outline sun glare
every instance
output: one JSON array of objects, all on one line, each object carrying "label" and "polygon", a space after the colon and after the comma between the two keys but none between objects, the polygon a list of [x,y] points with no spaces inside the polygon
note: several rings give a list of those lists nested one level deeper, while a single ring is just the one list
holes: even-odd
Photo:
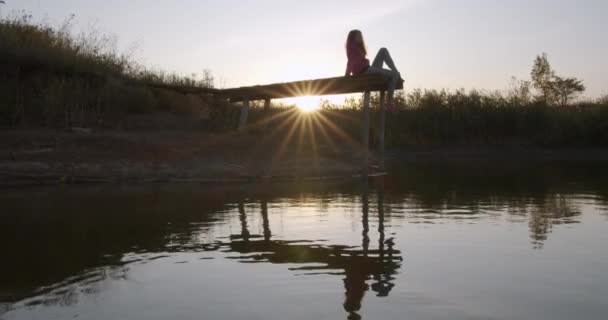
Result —
[{"label": "sun glare", "polygon": [[315,96],[302,96],[304,97],[300,97],[289,99],[289,103],[296,105],[298,109],[304,112],[311,112],[316,110],[320,108],[321,102],[321,97]]},{"label": "sun glare", "polygon": [[301,111],[306,113],[315,111],[320,109],[322,102],[326,101],[333,105],[342,105],[345,103],[345,99],[354,95],[327,95],[325,96],[303,96],[292,98],[288,98],[280,99],[281,102],[287,105],[294,105]]}]

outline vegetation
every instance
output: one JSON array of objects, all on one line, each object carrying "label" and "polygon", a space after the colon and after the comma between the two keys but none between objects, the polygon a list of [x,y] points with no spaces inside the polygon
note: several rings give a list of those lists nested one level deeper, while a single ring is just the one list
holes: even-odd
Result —
[{"label": "vegetation", "polygon": [[[498,92],[485,93],[478,91],[414,90],[408,93],[401,93],[396,97],[397,110],[388,114],[387,118],[386,141],[391,146],[458,145],[520,145],[555,146],[608,146],[608,104],[606,99],[593,102],[582,102],[564,107],[553,107],[534,99],[528,99],[525,87],[522,91],[519,87],[505,94]],[[363,102],[356,99],[351,101],[350,108],[344,109],[325,103],[322,112],[341,128],[346,128],[351,136],[358,138],[360,113],[354,108]],[[378,113],[372,113],[372,139],[376,135],[378,120]],[[372,100],[372,107],[377,110],[378,105],[377,98]]]},{"label": "vegetation", "polygon": [[70,17],[58,28],[32,22],[32,15],[22,14],[0,20],[0,78],[3,84],[0,88],[0,125],[8,126],[28,124],[52,126],[116,126],[126,114],[161,111],[198,115],[207,102],[199,96],[189,96],[158,87],[168,86],[209,88],[213,86],[213,77],[209,71],[204,71],[201,76],[194,74],[186,76],[147,69],[133,60],[128,54],[121,54],[116,50],[116,38],[101,33],[94,29],[79,33],[73,33],[74,16]]},{"label": "vegetation", "polygon": [[562,106],[566,106],[570,100],[578,94],[582,93],[586,89],[581,80],[574,78],[565,78],[556,75],[549,62],[547,54],[544,53],[536,57],[532,71],[531,76],[534,87],[541,92],[540,98],[546,103],[557,103]]},{"label": "vegetation", "polygon": [[[78,33],[73,33],[74,17],[70,17],[58,28],[33,23],[31,15],[23,14],[0,21],[0,126],[18,126],[27,125],[57,127],[86,126],[93,127],[121,127],[128,115],[139,114],[171,113],[199,120],[200,127],[209,130],[233,129],[238,118],[239,109],[229,105],[211,105],[210,97],[204,95],[182,94],[166,86],[209,88],[213,86],[213,76],[207,70],[200,75],[183,76],[150,70],[135,62],[129,55],[117,52],[115,38],[94,30]],[[546,54],[540,54],[534,61],[530,80],[513,79],[508,90],[504,92],[425,90],[418,89],[398,93],[395,100],[395,110],[387,118],[387,143],[392,147],[419,145],[511,144],[565,146],[608,146],[608,95],[593,101],[575,100],[586,89],[580,79],[558,76],[552,68]],[[352,97],[343,105],[324,104],[318,113],[334,124],[341,132],[357,140],[360,134],[360,97]],[[273,111],[273,125],[268,124],[260,106],[254,105],[251,115],[253,133],[290,127],[279,126],[279,122],[289,118],[292,109],[283,108]],[[378,109],[378,95],[372,98],[373,108]],[[372,125],[378,124],[377,113],[373,113]]]},{"label": "vegetation", "polygon": [[[608,96],[604,96],[594,101],[574,100],[576,96],[586,90],[580,79],[557,76],[551,67],[546,54],[542,54],[535,58],[531,74],[531,81],[513,78],[509,89],[505,92],[496,91],[488,92],[473,90],[467,92],[463,89],[454,91],[414,89],[408,92],[399,92],[395,98],[396,110],[387,117],[386,142],[392,146],[457,145],[513,145],[560,146],[608,146]],[[347,100],[345,109],[329,103],[323,103],[323,111],[342,128],[348,128],[351,135],[356,137],[359,133],[358,117],[356,109],[362,105],[362,97]],[[377,110],[379,99],[377,95],[372,97],[372,107]],[[378,119],[372,119],[372,132],[377,130]],[[332,116],[337,113],[343,113],[349,116]]]}]

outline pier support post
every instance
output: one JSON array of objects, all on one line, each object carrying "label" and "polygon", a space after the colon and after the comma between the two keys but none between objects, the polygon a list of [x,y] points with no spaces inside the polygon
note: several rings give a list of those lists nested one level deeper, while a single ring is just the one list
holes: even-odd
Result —
[{"label": "pier support post", "polygon": [[371,95],[370,91],[365,91],[364,96],[363,114],[362,133],[362,138],[363,155],[362,157],[363,171],[366,175],[368,173],[369,157],[369,141],[370,119],[370,95]]},{"label": "pier support post", "polygon": [[245,128],[247,124],[248,113],[249,109],[249,100],[246,96],[243,100],[242,105],[239,122],[238,129],[239,131],[243,131]]},{"label": "pier support post", "polygon": [[270,116],[269,116],[271,104],[271,100],[270,98],[266,98],[264,101],[263,118],[263,126],[262,126],[265,132],[269,128],[270,122]]},{"label": "pier support post", "polygon": [[270,98],[266,98],[264,101],[264,112],[265,114],[270,111],[271,104],[271,100]]},{"label": "pier support post", "polygon": [[378,142],[379,153],[381,158],[381,169],[384,169],[384,162],[385,142],[385,138],[386,116],[386,104],[385,100],[386,92],[381,90],[380,95],[380,103],[379,107],[380,111],[380,118]]}]

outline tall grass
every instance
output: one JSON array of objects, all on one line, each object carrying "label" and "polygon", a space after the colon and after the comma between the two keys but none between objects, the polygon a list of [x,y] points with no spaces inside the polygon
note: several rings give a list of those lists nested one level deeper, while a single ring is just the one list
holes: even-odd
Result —
[{"label": "tall grass", "polygon": [[[86,126],[120,126],[126,115],[168,112],[201,119],[201,126],[213,130],[234,128],[238,115],[238,109],[230,105],[211,102],[211,96],[182,94],[157,85],[208,88],[213,86],[213,77],[208,71],[200,75],[185,76],[151,70],[134,61],[129,54],[120,53],[116,48],[116,38],[93,30],[77,33],[73,32],[74,18],[70,16],[59,28],[33,22],[31,15],[21,14],[0,21],[0,126],[15,126],[27,124],[55,127]],[[495,145],[608,146],[608,95],[594,101],[579,102],[563,107],[551,106],[532,97],[529,82],[514,80],[508,92],[425,90],[418,89],[396,94],[396,111],[390,112],[387,118],[386,141],[389,147],[429,145]],[[299,131],[312,131],[321,143],[326,134],[360,140],[362,98],[353,97],[340,106],[324,103],[319,113],[334,124],[336,130],[323,132],[318,125],[299,127]],[[291,126],[280,126],[281,121],[286,121],[293,110],[284,108],[271,112],[276,116],[269,124],[260,108],[252,108],[251,119],[253,132],[264,132],[279,129],[285,131],[282,137],[289,133]],[[376,141],[379,120],[378,112],[372,112],[372,142]],[[378,110],[378,95],[373,95],[372,100],[374,111]],[[311,135],[303,134],[304,140]]]},{"label": "tall grass", "polygon": [[18,14],[0,21],[0,116],[0,125],[11,126],[26,124],[53,126],[68,126],[115,125],[128,113],[146,113],[161,111],[187,114],[193,116],[200,115],[209,104],[208,98],[200,95],[184,95],[172,90],[161,89],[157,85],[208,88],[213,86],[213,77],[207,70],[200,76],[195,75],[185,76],[148,69],[138,63],[128,54],[117,52],[115,37],[109,36],[94,29],[77,33],[73,32],[74,16],[70,17],[60,26],[56,28],[42,23],[34,23],[30,14]]},{"label": "tall grass", "polygon": [[[399,92],[396,97],[396,110],[387,112],[386,143],[389,148],[428,146],[506,146],[591,147],[601,147],[608,146],[608,101],[600,99],[596,101],[581,102],[564,107],[551,106],[537,101],[531,97],[512,92],[497,92],[430,90],[413,90],[407,93]],[[347,136],[351,139],[341,139],[341,143],[348,141],[360,141],[362,118],[361,106],[363,102],[361,96],[348,99],[345,106],[324,103],[320,110],[307,116],[313,125],[301,125],[307,121],[298,121],[296,117],[288,117],[296,111],[283,110],[284,116],[278,116],[273,113],[269,116],[264,117],[262,109],[252,110],[251,114],[253,132],[275,132],[277,137],[315,137],[317,144],[327,144],[326,135],[315,122],[325,127],[325,131],[331,133],[335,141],[341,136]],[[377,145],[380,119],[378,109],[379,100],[377,95],[372,95],[371,130],[370,135],[372,146]],[[265,118],[273,118],[270,124],[265,123]],[[283,122],[292,122],[282,126]],[[294,130],[290,135],[290,130],[295,126]],[[297,138],[292,143],[299,143]],[[328,120],[322,122],[319,118]]]},{"label": "tall grass", "polygon": [[[552,106],[535,100],[528,94],[510,90],[506,93],[496,92],[432,90],[414,90],[408,93],[400,92],[396,98],[396,111],[388,113],[387,122],[386,141],[391,146],[439,145],[502,145],[506,144],[556,146],[608,146],[608,101],[601,99],[594,101],[580,102],[563,107]],[[374,112],[372,120],[372,131],[378,131],[378,112]],[[342,112],[330,105],[325,107],[326,112]],[[354,101],[355,105],[360,105],[362,101]],[[336,121],[340,122],[341,117],[336,117]],[[374,106],[377,111],[377,99]],[[351,118],[358,117],[352,113]]]}]

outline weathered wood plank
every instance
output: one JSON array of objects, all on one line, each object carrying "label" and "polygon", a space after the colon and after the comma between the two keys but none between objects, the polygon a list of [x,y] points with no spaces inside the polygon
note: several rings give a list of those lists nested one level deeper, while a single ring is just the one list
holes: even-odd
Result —
[{"label": "weathered wood plank", "polygon": [[[234,102],[242,101],[245,96],[252,100],[262,100],[269,99],[286,98],[302,96],[317,96],[337,94],[359,93],[366,91],[383,91],[389,89],[390,80],[384,76],[375,74],[346,77],[340,77],[301,81],[266,85],[235,88],[222,90],[218,93]],[[403,82],[400,82],[395,89],[399,90],[403,88]]]}]

